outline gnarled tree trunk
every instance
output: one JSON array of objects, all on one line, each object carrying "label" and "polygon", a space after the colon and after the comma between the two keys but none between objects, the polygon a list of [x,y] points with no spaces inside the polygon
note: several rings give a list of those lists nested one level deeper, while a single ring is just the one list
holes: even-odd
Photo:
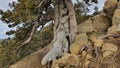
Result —
[{"label": "gnarled tree trunk", "polygon": [[71,0],[59,0],[59,1],[57,0],[55,4],[55,9],[54,13],[55,11],[54,26],[54,38],[50,45],[52,47],[50,51],[44,56],[41,62],[43,66],[44,65],[48,63],[46,62],[48,62],[56,58],[56,57],[60,57],[67,53],[68,53],[70,44],[73,42],[75,37],[77,33],[77,26],[76,21],[74,8]]}]

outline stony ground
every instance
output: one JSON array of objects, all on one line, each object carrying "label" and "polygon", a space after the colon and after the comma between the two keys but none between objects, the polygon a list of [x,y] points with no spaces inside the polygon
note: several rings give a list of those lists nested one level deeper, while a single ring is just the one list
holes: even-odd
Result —
[{"label": "stony ground", "polygon": [[120,37],[118,36],[114,36],[113,38],[113,35],[106,36],[103,38],[99,37],[101,38],[97,38],[93,36],[92,35],[92,39],[89,39],[89,37],[86,37],[87,35],[83,33],[84,34],[79,34],[76,38],[75,44],[74,42],[72,47],[72,44],[70,50],[71,53],[67,54],[59,59],[56,59],[53,61],[52,68],[120,68],[120,45],[119,47],[120,43]]}]

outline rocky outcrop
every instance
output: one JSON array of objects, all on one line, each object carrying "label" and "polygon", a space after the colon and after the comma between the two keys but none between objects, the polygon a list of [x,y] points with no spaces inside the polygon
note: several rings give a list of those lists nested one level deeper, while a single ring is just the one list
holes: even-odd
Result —
[{"label": "rocky outcrop", "polygon": [[102,11],[101,13],[93,17],[91,17],[93,18],[86,21],[87,22],[82,23],[79,25],[78,26],[78,32],[81,33],[90,33],[94,31],[102,31],[107,30],[107,29],[110,25],[111,24],[109,20],[103,13]]},{"label": "rocky outcrop", "polygon": [[[120,61],[119,57],[117,56],[120,56],[120,52],[118,48],[120,48],[119,43],[120,45],[120,42],[116,44],[115,43],[113,40],[112,42],[113,38],[106,41],[105,39],[95,38],[97,39],[91,40],[93,41],[92,44],[93,47],[89,47],[92,46],[88,44],[88,47],[82,50],[81,53],[77,54],[78,55],[74,54],[67,54],[64,56],[54,61],[53,60],[52,68],[61,68],[59,67],[68,68],[73,68],[71,67],[76,68],[96,68],[94,67],[103,68],[119,68],[120,66],[119,67],[120,62],[117,61]],[[111,44],[110,42],[111,39]],[[98,41],[98,45],[97,43]],[[79,50],[81,50],[80,48]],[[112,59],[113,58],[115,59]]]}]

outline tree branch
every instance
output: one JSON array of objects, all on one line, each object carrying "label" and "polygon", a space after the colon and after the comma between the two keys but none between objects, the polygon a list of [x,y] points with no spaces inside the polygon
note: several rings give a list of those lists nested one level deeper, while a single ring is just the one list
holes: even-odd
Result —
[{"label": "tree branch", "polygon": [[28,39],[22,43],[21,44],[21,45],[17,47],[14,51],[14,52],[18,50],[25,45],[29,43],[30,43],[34,36],[34,34],[36,30],[36,28],[40,25],[36,24],[32,27],[32,30]]},{"label": "tree branch", "polygon": [[[39,27],[41,25],[45,25],[47,23],[51,20],[53,19],[53,12],[49,12],[49,13],[44,14],[42,19],[37,23],[33,26],[31,33],[28,39],[21,44],[24,45],[30,43],[30,42],[34,36],[34,34],[38,26]],[[42,28],[43,28],[43,27],[42,26]]]},{"label": "tree branch", "polygon": [[40,7],[45,1],[43,0],[43,1],[39,3],[39,4],[36,8]]},{"label": "tree branch", "polygon": [[[21,44],[19,47],[17,47],[15,51],[16,51],[25,45],[30,43],[34,36],[35,32],[38,27],[42,25],[42,27],[44,25],[53,19],[54,15],[52,11],[49,12],[43,15],[43,17],[37,24],[36,22],[34,26],[33,24],[32,30],[30,34],[30,35],[27,40],[26,40],[22,43]],[[42,30],[43,27],[40,29]]]},{"label": "tree branch", "polygon": [[51,3],[51,0],[44,0],[39,3],[39,4],[36,8],[44,7],[48,7]]},{"label": "tree branch", "polygon": [[40,25],[36,24],[32,27],[32,29],[31,33],[28,39],[22,43],[20,44],[24,45],[30,43],[30,42],[34,36],[34,34],[36,30],[36,28]]}]

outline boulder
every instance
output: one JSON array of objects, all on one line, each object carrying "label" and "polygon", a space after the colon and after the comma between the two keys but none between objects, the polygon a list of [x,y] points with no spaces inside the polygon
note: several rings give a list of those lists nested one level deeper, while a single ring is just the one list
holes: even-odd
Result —
[{"label": "boulder", "polygon": [[79,26],[78,24],[78,32],[81,33],[89,33],[93,31],[92,21],[90,19],[86,21],[85,22],[80,24]]},{"label": "boulder", "polygon": [[115,28],[117,27],[114,25],[110,27],[109,26],[107,33],[108,34],[116,34]]},{"label": "boulder", "polygon": [[90,61],[88,60],[84,63],[84,67],[82,68],[89,68]]},{"label": "boulder", "polygon": [[70,65],[74,66],[78,66],[77,65],[79,61],[79,59],[77,55],[71,54],[67,54],[65,55],[61,58],[59,59],[59,63],[64,62],[65,62]]},{"label": "boulder", "polygon": [[94,16],[93,19],[93,29],[99,31],[108,30],[106,29],[110,26],[110,22],[106,16],[98,14],[99,15]]},{"label": "boulder", "polygon": [[104,5],[103,10],[104,12],[111,21],[113,16],[115,10],[116,10],[118,2],[118,0],[107,0]]},{"label": "boulder", "polygon": [[82,57],[84,57],[88,54],[87,53],[86,51],[82,51]]},{"label": "boulder", "polygon": [[103,41],[102,36],[105,36],[101,34],[100,35],[95,33],[92,33],[89,35],[89,39],[93,42],[93,46],[96,47],[101,47],[102,46],[104,42],[103,43],[104,39]]},{"label": "boulder", "polygon": [[72,54],[76,54],[77,56],[80,52],[80,51],[84,44],[80,42],[73,42],[75,43],[71,44],[70,49],[70,53]]},{"label": "boulder", "polygon": [[82,34],[78,34],[75,39],[75,42],[79,42],[78,41],[85,43],[88,41],[88,37],[86,33],[80,33]]},{"label": "boulder", "polygon": [[116,9],[118,10],[115,10],[112,20],[112,24],[115,25],[120,24],[120,9]]},{"label": "boulder", "polygon": [[67,54],[65,55],[58,60],[58,65],[61,66],[65,67],[67,66],[71,67],[69,66],[77,67],[79,62],[79,59],[77,55],[71,54]]},{"label": "boulder", "polygon": [[117,46],[110,43],[106,43],[102,46],[102,50],[103,52],[108,51],[115,52],[119,49],[118,48]]},{"label": "boulder", "polygon": [[106,52],[102,52],[104,53],[102,54],[104,58],[105,58],[111,55],[112,54],[114,53],[110,51],[104,51]]},{"label": "boulder", "polygon": [[75,41],[72,45],[71,43],[70,49],[70,52],[73,54],[79,54],[79,53],[81,49],[84,45],[85,44],[88,42],[88,35],[87,37],[86,33],[82,33],[82,34],[77,35],[75,39]]},{"label": "boulder", "polygon": [[105,43],[102,47],[102,51],[103,53],[102,54],[104,58],[109,56],[116,52],[118,49],[119,48],[115,45],[110,43]]},{"label": "boulder", "polygon": [[108,29],[107,34],[115,34],[119,35],[120,33],[120,24],[116,24],[118,25],[113,25],[109,28]]},{"label": "boulder", "polygon": [[50,68],[60,68],[58,64],[58,60],[54,59],[53,59],[52,63],[52,67]]}]

